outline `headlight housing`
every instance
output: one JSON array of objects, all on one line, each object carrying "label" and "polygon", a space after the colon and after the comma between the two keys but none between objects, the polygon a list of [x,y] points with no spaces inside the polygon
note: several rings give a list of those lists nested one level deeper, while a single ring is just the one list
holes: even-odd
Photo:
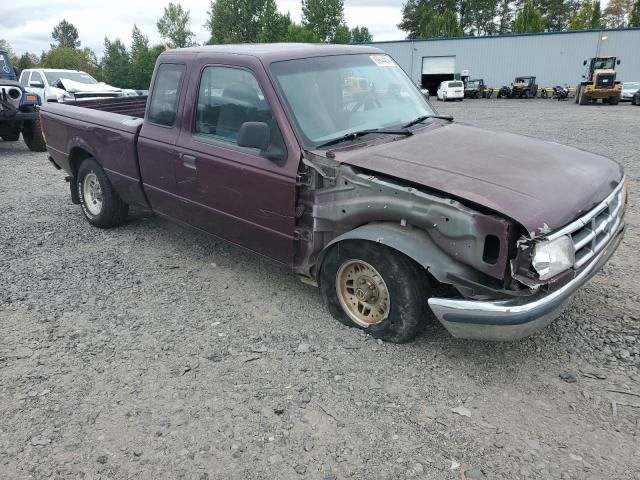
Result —
[{"label": "headlight housing", "polygon": [[572,267],[575,261],[575,255],[573,242],[571,237],[565,235],[553,240],[543,240],[535,245],[532,265],[539,276],[540,280],[547,280]]}]

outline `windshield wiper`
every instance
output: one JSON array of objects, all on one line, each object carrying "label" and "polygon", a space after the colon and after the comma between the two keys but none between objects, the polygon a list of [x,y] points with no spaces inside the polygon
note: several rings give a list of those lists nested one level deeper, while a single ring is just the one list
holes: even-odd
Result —
[{"label": "windshield wiper", "polygon": [[403,128],[407,128],[422,122],[425,120],[430,119],[441,119],[449,121],[453,121],[453,117],[451,116],[439,115],[425,115],[419,117],[412,121],[402,126]]},{"label": "windshield wiper", "polygon": [[409,136],[413,135],[413,133],[405,128],[399,129],[371,129],[355,131],[336,138],[320,144],[315,147],[317,148],[321,148],[337,144],[338,143],[349,140],[354,140],[364,135],[373,133],[402,135]]}]

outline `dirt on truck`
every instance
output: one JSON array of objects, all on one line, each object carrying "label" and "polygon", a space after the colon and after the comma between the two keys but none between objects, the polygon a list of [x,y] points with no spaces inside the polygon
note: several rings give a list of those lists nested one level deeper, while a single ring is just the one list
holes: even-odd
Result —
[{"label": "dirt on truck", "polygon": [[[148,100],[125,98],[77,104],[48,104],[42,108],[42,121],[52,164],[65,171],[71,186],[71,195],[91,224],[105,229],[125,223],[129,205],[136,204],[251,250],[292,269],[304,282],[318,286],[329,310],[339,321],[390,342],[413,340],[426,319],[435,317],[456,337],[508,340],[534,333],[557,317],[569,298],[605,264],[617,248],[624,232],[625,180],[621,166],[605,157],[554,143],[462,125],[437,114],[411,80],[391,58],[376,48],[357,46],[266,44],[193,47],[165,52],[158,59]],[[353,96],[353,77],[369,87]]]}]

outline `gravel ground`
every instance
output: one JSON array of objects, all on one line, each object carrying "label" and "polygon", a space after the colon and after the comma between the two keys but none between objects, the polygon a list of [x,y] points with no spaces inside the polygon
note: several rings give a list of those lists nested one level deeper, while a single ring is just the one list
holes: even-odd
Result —
[{"label": "gravel ground", "polygon": [[610,391],[640,392],[640,307],[638,285],[640,143],[637,130],[640,108],[629,105],[578,107],[573,102],[498,100],[493,99],[438,105],[442,113],[453,113],[459,121],[560,141],[610,156],[624,163],[631,187],[627,236],[615,257],[593,281],[576,296],[567,312],[541,334],[517,342],[497,344],[452,339],[439,325],[430,325],[419,339],[410,345],[385,344],[335,322],[326,312],[316,289],[302,284],[290,273],[236,248],[179,227],[142,210],[134,210],[127,226],[106,232],[90,226],[71,202],[62,174],[49,165],[44,154],[29,153],[23,145],[0,142],[0,470],[1,479],[260,479],[264,478],[453,479],[501,478],[640,479],[640,397]]}]

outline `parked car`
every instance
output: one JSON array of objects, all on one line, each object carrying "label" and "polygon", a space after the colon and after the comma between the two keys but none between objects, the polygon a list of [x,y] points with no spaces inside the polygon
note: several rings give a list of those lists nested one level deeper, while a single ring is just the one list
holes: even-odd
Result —
[{"label": "parked car", "polygon": [[[158,59],[148,100],[139,97],[44,105],[41,114],[51,162],[67,173],[72,197],[90,224],[104,229],[125,223],[129,205],[138,205],[227,240],[291,268],[304,282],[318,286],[331,314],[346,325],[365,329],[373,336],[396,343],[413,339],[427,317],[434,315],[455,337],[510,340],[532,333],[552,321],[575,292],[600,270],[617,248],[624,232],[625,180],[620,164],[599,155],[530,137],[485,130],[453,122],[451,117],[439,116],[401,68],[380,49],[365,46],[266,44],[200,46],[163,52]],[[370,87],[368,99],[344,96],[348,76],[364,78]]]},{"label": "parked car", "polygon": [[38,95],[27,92],[17,81],[17,73],[12,63],[8,52],[0,50],[0,137],[3,141],[12,142],[19,140],[21,134],[26,145],[32,151],[45,151],[45,144],[40,127],[39,114],[39,108],[41,101]]},{"label": "parked car", "polygon": [[624,82],[622,85],[622,89],[620,99],[620,101],[632,101],[633,97],[640,88],[640,82]]},{"label": "parked car", "polygon": [[122,96],[122,89],[114,87],[98,81],[85,72],[73,70],[45,69],[24,69],[20,76],[20,84],[28,91],[38,94],[45,103],[52,102],[63,102],[67,101],[117,97]]},{"label": "parked car", "polygon": [[451,81],[445,81],[441,82],[438,88],[437,93],[437,99],[442,101],[453,100],[457,100],[462,101],[464,97],[464,86],[462,81],[458,80]]},{"label": "parked car", "polygon": [[638,90],[634,95],[632,98],[632,104],[640,106],[640,90]]}]

